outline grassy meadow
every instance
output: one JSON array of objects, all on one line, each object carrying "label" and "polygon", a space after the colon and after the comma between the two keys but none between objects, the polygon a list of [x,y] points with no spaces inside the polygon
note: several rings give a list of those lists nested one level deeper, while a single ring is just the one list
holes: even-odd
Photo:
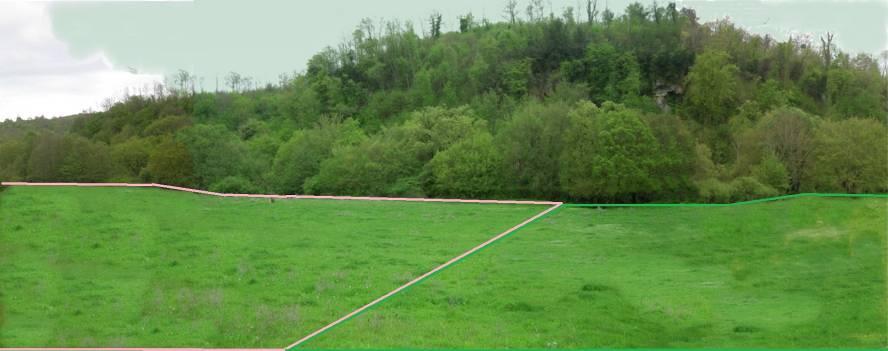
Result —
[{"label": "grassy meadow", "polygon": [[565,208],[316,338],[309,341],[304,348],[666,348],[802,348],[823,347],[846,348],[879,348],[887,346],[888,312],[886,308],[886,228],[888,224],[888,199],[801,198],[783,201],[727,207]]},{"label": "grassy meadow", "polygon": [[221,198],[155,189],[123,188],[7,187],[0,194],[0,347],[282,347],[454,256],[546,208],[538,206],[312,200],[270,200]]}]

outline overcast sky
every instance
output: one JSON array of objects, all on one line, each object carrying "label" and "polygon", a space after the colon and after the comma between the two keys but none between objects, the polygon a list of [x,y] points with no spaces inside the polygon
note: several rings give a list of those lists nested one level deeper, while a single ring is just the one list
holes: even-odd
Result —
[{"label": "overcast sky", "polygon": [[[0,0],[0,119],[43,115],[48,117],[76,113],[86,109],[97,109],[105,98],[122,95],[124,91],[142,88],[181,68],[194,72],[203,78],[204,89],[213,90],[217,75],[221,83],[225,73],[235,71],[265,82],[273,82],[280,73],[301,71],[310,57],[326,46],[337,44],[349,35],[362,18],[412,20],[417,31],[422,30],[423,20],[435,9],[444,15],[446,30],[455,29],[458,15],[470,12],[477,18],[501,20],[504,0],[324,0],[320,1],[270,0],[234,1],[230,0],[164,1],[51,1]],[[839,46],[846,51],[877,54],[888,47],[888,0],[825,1],[753,0],[684,0],[679,5],[695,8],[702,22],[726,17],[756,33],[767,33],[780,39],[806,33],[815,37],[826,31],[834,32]],[[556,14],[568,6],[577,6],[582,0],[550,0]],[[598,0],[619,13],[631,0]]]}]

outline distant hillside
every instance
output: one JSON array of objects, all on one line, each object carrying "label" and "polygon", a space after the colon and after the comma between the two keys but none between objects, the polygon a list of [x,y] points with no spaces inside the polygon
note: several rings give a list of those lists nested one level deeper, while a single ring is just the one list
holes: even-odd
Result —
[{"label": "distant hillside", "polygon": [[0,122],[0,179],[43,181],[150,181],[230,192],[569,199],[588,201],[731,201],[801,191],[888,192],[888,75],[873,56],[842,53],[828,37],[817,43],[795,39],[784,42],[746,32],[727,21],[700,24],[693,9],[633,4],[620,16],[586,7],[554,15],[539,9],[514,14],[509,21],[493,23],[467,15],[459,18],[460,32],[440,32],[441,16],[430,16],[424,35],[401,23],[362,21],[349,40],[314,55],[303,74],[283,75],[276,86],[258,87],[247,77],[232,73],[225,81],[227,92],[194,92],[195,76],[183,71],[155,95],[131,96],[101,112],[50,120]]}]

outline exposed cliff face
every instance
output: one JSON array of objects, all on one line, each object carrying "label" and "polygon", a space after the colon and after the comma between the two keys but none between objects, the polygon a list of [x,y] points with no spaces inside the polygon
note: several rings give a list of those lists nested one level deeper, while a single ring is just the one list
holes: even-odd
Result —
[{"label": "exposed cliff face", "polygon": [[670,108],[667,102],[667,98],[670,94],[678,96],[683,94],[683,86],[676,84],[664,84],[658,83],[654,91],[654,99],[657,105],[663,112],[668,113],[670,112]]}]

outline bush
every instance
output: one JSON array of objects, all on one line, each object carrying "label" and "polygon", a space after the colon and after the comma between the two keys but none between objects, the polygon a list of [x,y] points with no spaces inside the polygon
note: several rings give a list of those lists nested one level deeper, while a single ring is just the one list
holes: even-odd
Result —
[{"label": "bush", "polygon": [[724,203],[730,201],[732,192],[732,188],[730,184],[727,184],[714,178],[709,178],[696,182],[700,198],[703,202],[716,203]]},{"label": "bush", "polygon": [[209,188],[210,191],[224,193],[249,194],[258,193],[258,188],[248,180],[242,177],[236,176],[228,176],[217,182],[212,184]]},{"label": "bush", "polygon": [[744,176],[733,180],[730,185],[731,191],[731,201],[743,201],[775,196],[779,193],[773,188],[763,184],[754,178],[752,177]]},{"label": "bush", "polygon": [[426,189],[434,196],[478,197],[487,197],[499,195],[502,185],[501,170],[502,158],[498,153],[491,135],[487,133],[481,133],[460,142],[445,150],[438,153],[426,166],[424,174]]},{"label": "bush", "polygon": [[790,178],[785,166],[782,164],[773,152],[769,152],[758,165],[753,168],[752,172],[755,179],[761,183],[768,186],[781,193],[785,192],[789,187]]},{"label": "bush", "polygon": [[397,180],[386,189],[384,195],[388,196],[405,197],[425,197],[426,195],[421,188],[420,183],[417,177],[405,177]]},{"label": "bush", "polygon": [[193,172],[192,158],[185,146],[172,140],[166,140],[155,147],[154,151],[149,157],[147,165],[142,170],[140,174],[140,178],[150,181],[171,185],[178,185],[187,186],[191,185],[191,180]]}]

